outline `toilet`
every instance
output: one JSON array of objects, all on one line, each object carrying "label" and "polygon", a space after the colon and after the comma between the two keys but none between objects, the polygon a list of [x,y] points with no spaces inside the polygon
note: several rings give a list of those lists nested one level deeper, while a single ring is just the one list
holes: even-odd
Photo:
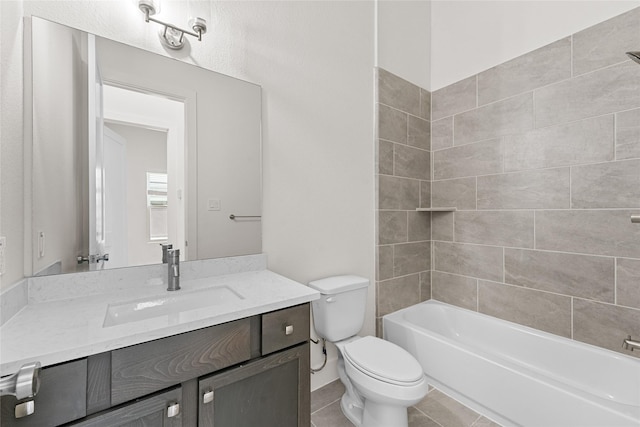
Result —
[{"label": "toilet", "polygon": [[356,335],[363,326],[369,281],[364,278],[352,275],[345,275],[326,278],[308,283],[310,287],[320,292],[321,298],[312,303],[315,328],[319,336],[335,344],[338,349],[338,373],[346,389],[341,401],[341,408],[346,417],[356,426],[369,427],[404,427],[408,425],[407,408],[422,400],[428,391],[428,386],[421,366],[411,354],[393,343],[371,336],[360,337]]}]

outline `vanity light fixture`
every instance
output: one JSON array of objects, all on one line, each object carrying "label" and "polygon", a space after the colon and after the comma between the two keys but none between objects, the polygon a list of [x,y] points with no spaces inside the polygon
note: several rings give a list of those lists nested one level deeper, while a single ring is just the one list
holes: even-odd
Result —
[{"label": "vanity light fixture", "polygon": [[190,35],[197,38],[200,42],[202,39],[202,35],[206,33],[207,29],[207,24],[205,19],[199,17],[193,18],[189,21],[189,26],[192,28],[193,32],[178,27],[172,24],[161,21],[151,16],[159,12],[159,0],[138,0],[138,8],[143,12],[147,23],[151,21],[161,25],[165,28],[160,31],[159,35],[162,43],[170,49],[179,50],[185,45],[185,35]]}]

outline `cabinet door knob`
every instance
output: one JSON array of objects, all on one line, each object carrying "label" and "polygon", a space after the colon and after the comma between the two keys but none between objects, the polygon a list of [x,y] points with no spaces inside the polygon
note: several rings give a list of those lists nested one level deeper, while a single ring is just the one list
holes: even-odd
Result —
[{"label": "cabinet door knob", "polygon": [[206,404],[212,402],[214,399],[214,392],[212,391],[208,391],[204,393],[203,398],[203,404]]},{"label": "cabinet door knob", "polygon": [[169,417],[169,418],[177,416],[180,412],[180,407],[179,403],[173,403],[175,404],[171,404],[167,409],[167,417]]},{"label": "cabinet door knob", "polygon": [[35,405],[33,400],[30,400],[19,404],[15,406],[15,417],[16,419],[25,417],[30,415],[34,413],[35,411]]},{"label": "cabinet door knob", "polygon": [[285,335],[292,335],[294,331],[294,329],[293,325],[285,325]]}]

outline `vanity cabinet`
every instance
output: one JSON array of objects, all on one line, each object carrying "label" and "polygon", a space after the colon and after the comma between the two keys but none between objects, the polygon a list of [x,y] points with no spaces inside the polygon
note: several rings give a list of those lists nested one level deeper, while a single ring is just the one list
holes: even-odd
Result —
[{"label": "vanity cabinet", "polygon": [[199,380],[199,392],[198,427],[255,426],[292,427],[310,425],[309,374],[309,344],[308,343],[276,353],[222,373]]},{"label": "vanity cabinet", "polygon": [[93,417],[89,417],[71,425],[77,427],[107,427],[118,426],[123,427],[127,426],[152,427],[180,427],[184,425],[182,422],[183,418],[181,411],[182,405],[182,389],[179,387],[135,402],[127,405],[103,412]]},{"label": "vanity cabinet", "polygon": [[309,303],[300,305],[123,348],[43,369],[41,373],[41,389],[34,399],[35,413],[22,418],[15,418],[15,407],[21,403],[11,396],[2,397],[1,427],[16,426],[55,426],[63,424],[86,427],[128,426],[203,427],[220,426],[307,427],[310,423]]},{"label": "vanity cabinet", "polygon": [[61,424],[86,416],[87,376],[87,359],[82,359],[45,368],[41,370],[40,375],[41,386],[37,396],[33,399],[33,403],[35,411],[30,415],[19,418],[15,415],[25,408],[29,401],[18,401],[12,396],[3,396],[1,400],[1,416],[0,420],[3,427],[8,426],[42,427]]}]

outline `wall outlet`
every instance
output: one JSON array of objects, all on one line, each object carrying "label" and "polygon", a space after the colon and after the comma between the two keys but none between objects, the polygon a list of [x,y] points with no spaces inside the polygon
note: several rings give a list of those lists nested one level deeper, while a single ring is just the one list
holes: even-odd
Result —
[{"label": "wall outlet", "polygon": [[5,257],[6,241],[6,237],[2,236],[4,237],[0,237],[0,275],[4,274],[5,272]]}]

